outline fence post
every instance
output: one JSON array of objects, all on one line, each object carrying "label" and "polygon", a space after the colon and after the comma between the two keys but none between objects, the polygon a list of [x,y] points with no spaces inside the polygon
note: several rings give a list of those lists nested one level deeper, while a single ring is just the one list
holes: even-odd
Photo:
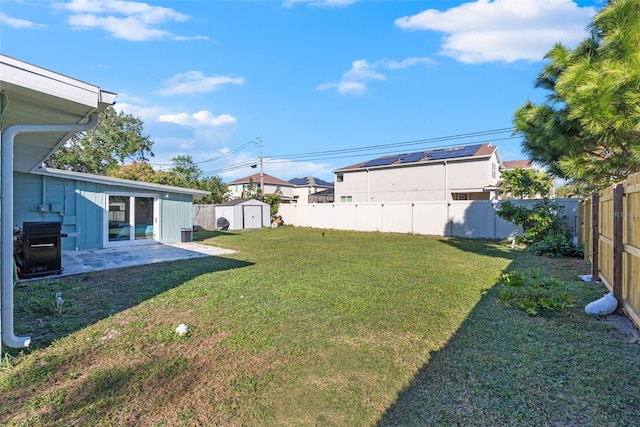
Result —
[{"label": "fence post", "polygon": [[623,269],[623,215],[624,217],[623,206],[624,188],[623,184],[619,184],[614,188],[613,201],[613,281],[612,285],[613,289],[613,294],[618,302],[618,310],[621,310],[623,297],[622,293]]},{"label": "fence post", "polygon": [[596,192],[592,194],[591,201],[592,225],[592,236],[591,240],[592,250],[591,249],[592,257],[592,270],[591,281],[594,282],[598,280],[599,276],[599,265],[598,261],[599,257],[599,194]]}]

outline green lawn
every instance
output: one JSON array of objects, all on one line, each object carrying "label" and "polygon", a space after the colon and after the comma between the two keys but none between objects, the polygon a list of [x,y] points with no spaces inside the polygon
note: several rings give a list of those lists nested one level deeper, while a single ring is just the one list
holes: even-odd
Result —
[{"label": "green lawn", "polygon": [[[285,227],[244,232],[202,232],[195,235],[206,243],[238,250],[233,256],[187,260],[29,283],[16,287],[16,333],[33,335],[34,348],[23,354],[12,350],[0,369],[0,424],[33,426],[66,425],[190,426],[195,425],[324,425],[328,426],[525,425],[636,425],[640,415],[640,346],[628,344],[614,326],[584,315],[583,305],[607,292],[603,286],[578,282],[575,276],[588,272],[583,261],[540,258],[499,243],[395,234],[363,233]],[[495,282],[502,270],[540,267],[566,282],[578,305],[564,312],[532,317],[499,303]],[[53,295],[61,290],[66,300],[61,315],[55,311]],[[174,330],[180,322],[189,325],[189,335],[180,337]]]}]

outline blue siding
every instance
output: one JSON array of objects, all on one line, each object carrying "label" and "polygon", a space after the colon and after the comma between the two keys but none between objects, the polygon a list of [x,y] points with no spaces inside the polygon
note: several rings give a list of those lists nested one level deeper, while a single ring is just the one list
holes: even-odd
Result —
[{"label": "blue siding", "polygon": [[[42,176],[33,174],[14,173],[14,224],[21,226],[24,221],[62,221],[62,233],[80,232],[79,236],[62,238],[62,250],[103,248],[104,244],[103,239],[103,228],[106,193],[139,194],[157,195],[159,202],[158,220],[160,224],[158,238],[161,243],[179,242],[181,238],[181,228],[192,228],[192,196],[184,194],[157,192],[129,187],[116,186]],[[40,205],[46,206],[46,212],[39,212]]]},{"label": "blue siding", "polygon": [[101,185],[88,182],[77,182],[78,187],[76,192],[77,204],[77,209],[76,213],[77,217],[78,229],[81,233],[77,240],[77,245],[78,249],[84,249],[103,248],[103,242],[104,202],[104,193]]},{"label": "blue siding", "polygon": [[160,219],[161,225],[159,238],[161,242],[176,242],[181,240],[181,228],[191,228],[193,223],[192,218],[191,196],[179,194],[170,194],[169,198],[160,199]]},{"label": "blue siding", "polygon": [[[75,182],[73,181],[21,173],[14,173],[14,225],[22,226],[23,222],[35,222],[58,221],[63,223],[62,233],[76,232],[76,211]],[[62,249],[75,249],[75,238],[63,238],[62,243]],[[41,206],[45,206],[45,212],[39,210]]]}]

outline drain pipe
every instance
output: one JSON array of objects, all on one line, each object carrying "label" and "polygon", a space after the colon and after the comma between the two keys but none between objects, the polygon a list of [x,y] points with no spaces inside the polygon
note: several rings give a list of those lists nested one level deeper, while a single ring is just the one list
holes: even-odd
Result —
[{"label": "drain pipe", "polygon": [[97,125],[99,116],[95,112],[90,118],[89,122],[81,124],[19,125],[12,126],[3,131],[1,137],[1,170],[2,174],[1,185],[1,263],[2,267],[1,276],[1,333],[2,341],[7,347],[16,348],[28,347],[32,337],[18,337],[14,335],[13,302],[13,213],[13,154],[15,137],[19,134],[24,133],[59,132],[77,132],[89,130]]}]

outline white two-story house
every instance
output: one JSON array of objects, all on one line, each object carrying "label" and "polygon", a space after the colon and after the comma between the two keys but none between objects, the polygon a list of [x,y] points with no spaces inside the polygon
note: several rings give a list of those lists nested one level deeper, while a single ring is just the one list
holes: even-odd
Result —
[{"label": "white two-story house", "polygon": [[257,189],[261,189],[261,184],[265,185],[261,192],[264,194],[280,194],[282,202],[287,203],[294,202],[294,185],[291,183],[268,174],[263,174],[257,173],[252,175],[234,180],[227,184],[232,199],[238,199],[247,197],[246,190],[250,183]]},{"label": "white two-story house", "polygon": [[497,200],[497,189],[502,163],[498,147],[485,143],[384,156],[335,170],[335,203],[414,201],[477,200]]},{"label": "white two-story house", "polygon": [[293,191],[293,196],[297,204],[304,204],[316,202],[317,197],[311,197],[319,192],[323,192],[327,190],[333,190],[333,184],[315,177],[306,177],[302,178],[295,178],[288,181],[294,186]]}]

